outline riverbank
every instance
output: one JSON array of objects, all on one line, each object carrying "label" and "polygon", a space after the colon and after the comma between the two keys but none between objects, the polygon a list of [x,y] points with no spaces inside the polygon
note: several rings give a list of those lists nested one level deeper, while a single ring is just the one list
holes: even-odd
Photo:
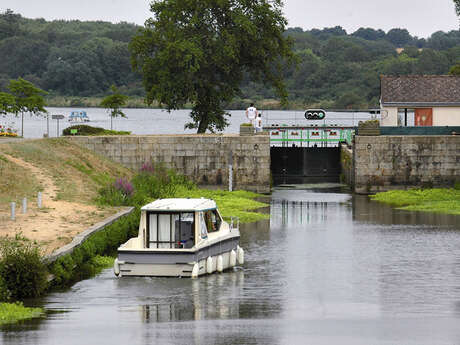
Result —
[{"label": "riverbank", "polygon": [[460,188],[452,188],[448,189],[442,188],[437,188],[433,189],[422,189],[398,190],[379,193],[369,197],[373,200],[385,203],[399,209],[411,211],[433,212],[435,213],[460,215]]},{"label": "riverbank", "polygon": [[[104,97],[99,97],[95,96],[91,97],[63,96],[48,96],[46,99],[46,103],[48,107],[56,107],[60,108],[65,107],[94,108],[99,108]],[[250,99],[237,99],[226,105],[226,110],[237,110],[246,109],[250,103],[255,102],[259,109],[268,110],[287,110],[286,106],[282,106],[278,100],[274,99],[263,99],[255,101]],[[162,108],[156,101],[149,105],[145,103],[145,98],[137,96],[133,96],[128,98],[125,108],[155,109]],[[303,110],[307,108],[318,108],[321,104],[314,104],[308,105],[297,102],[290,102],[288,106],[289,110]],[[182,109],[192,109],[193,105],[191,104],[185,104]]]}]

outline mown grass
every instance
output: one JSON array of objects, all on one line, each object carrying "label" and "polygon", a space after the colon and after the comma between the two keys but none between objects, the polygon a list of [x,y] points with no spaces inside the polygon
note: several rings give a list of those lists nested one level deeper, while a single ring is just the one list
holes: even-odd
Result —
[{"label": "mown grass", "polygon": [[263,219],[268,219],[271,215],[253,211],[268,206],[267,204],[254,199],[261,197],[262,195],[256,193],[245,191],[234,191],[232,192],[220,190],[212,190],[196,188],[190,189],[178,188],[173,197],[180,198],[199,198],[204,197],[215,201],[222,216],[225,220],[229,221],[231,217],[238,217],[241,223],[245,223],[254,222]]},{"label": "mown grass", "polygon": [[[118,176],[132,176],[132,171],[120,165],[100,156],[89,150],[84,149],[62,138],[60,139],[43,139],[12,143],[5,143],[1,145],[1,151],[10,155],[24,160],[45,171],[47,175],[52,176],[58,188],[57,199],[73,202],[84,202],[92,204],[97,195],[97,191],[110,180]],[[0,204],[10,201],[15,201],[18,197],[33,196],[41,187],[37,180],[32,173],[8,161],[3,157],[0,161],[0,174],[3,181],[8,181],[0,186]]]},{"label": "mown grass", "polygon": [[422,189],[400,190],[384,192],[371,196],[371,199],[385,203],[399,209],[414,211],[432,212],[437,213],[460,215],[460,189],[434,188],[432,189]]},{"label": "mown grass", "polygon": [[42,308],[35,308],[25,307],[20,301],[15,303],[0,303],[0,325],[15,323],[24,320],[38,317],[42,316],[44,312]]}]

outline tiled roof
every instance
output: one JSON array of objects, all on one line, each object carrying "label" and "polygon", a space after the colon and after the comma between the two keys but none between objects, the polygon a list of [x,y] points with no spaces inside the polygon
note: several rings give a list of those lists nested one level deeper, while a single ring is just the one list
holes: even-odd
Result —
[{"label": "tiled roof", "polygon": [[415,103],[441,103],[445,104],[449,103],[460,104],[460,76],[444,75],[420,75],[398,76],[391,76],[381,75],[381,100],[382,104],[395,103],[406,104]]}]

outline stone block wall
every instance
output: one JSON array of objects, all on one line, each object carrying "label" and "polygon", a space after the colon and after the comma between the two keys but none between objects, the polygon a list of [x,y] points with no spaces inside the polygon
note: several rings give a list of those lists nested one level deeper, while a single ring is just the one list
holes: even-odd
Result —
[{"label": "stone block wall", "polygon": [[267,134],[250,136],[228,135],[169,135],[119,136],[86,137],[82,136],[68,137],[69,141],[89,149],[131,169],[138,170],[144,162],[162,163],[169,168],[173,168],[179,173],[187,176],[200,185],[215,185],[224,188],[228,188],[230,154],[233,161],[233,188],[265,193],[270,192],[270,151],[269,138]]},{"label": "stone block wall", "polygon": [[346,184],[349,186],[353,186],[353,153],[352,149],[349,148],[347,144],[343,143],[341,144],[340,145],[340,157],[341,173],[340,178],[341,176],[341,182]]},{"label": "stone block wall", "polygon": [[355,136],[354,153],[354,175],[355,193],[369,193],[409,187],[430,187],[453,186],[456,182],[460,182],[460,136]]}]

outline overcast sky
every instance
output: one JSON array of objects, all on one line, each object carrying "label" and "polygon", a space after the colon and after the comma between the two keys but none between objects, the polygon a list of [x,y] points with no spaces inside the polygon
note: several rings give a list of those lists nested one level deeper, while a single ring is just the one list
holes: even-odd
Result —
[{"label": "overcast sky", "polygon": [[[340,25],[350,34],[360,27],[370,27],[387,31],[392,28],[407,28],[412,35],[420,37],[429,37],[432,33],[440,30],[444,31],[457,30],[459,26],[459,21],[455,14],[453,0],[289,0],[284,0],[284,12],[289,22],[289,27],[300,27],[307,29],[328,27]],[[62,19],[101,20],[115,22],[126,21],[142,25],[149,14],[149,0],[0,0],[0,7],[1,12],[8,8],[28,18]]]}]

